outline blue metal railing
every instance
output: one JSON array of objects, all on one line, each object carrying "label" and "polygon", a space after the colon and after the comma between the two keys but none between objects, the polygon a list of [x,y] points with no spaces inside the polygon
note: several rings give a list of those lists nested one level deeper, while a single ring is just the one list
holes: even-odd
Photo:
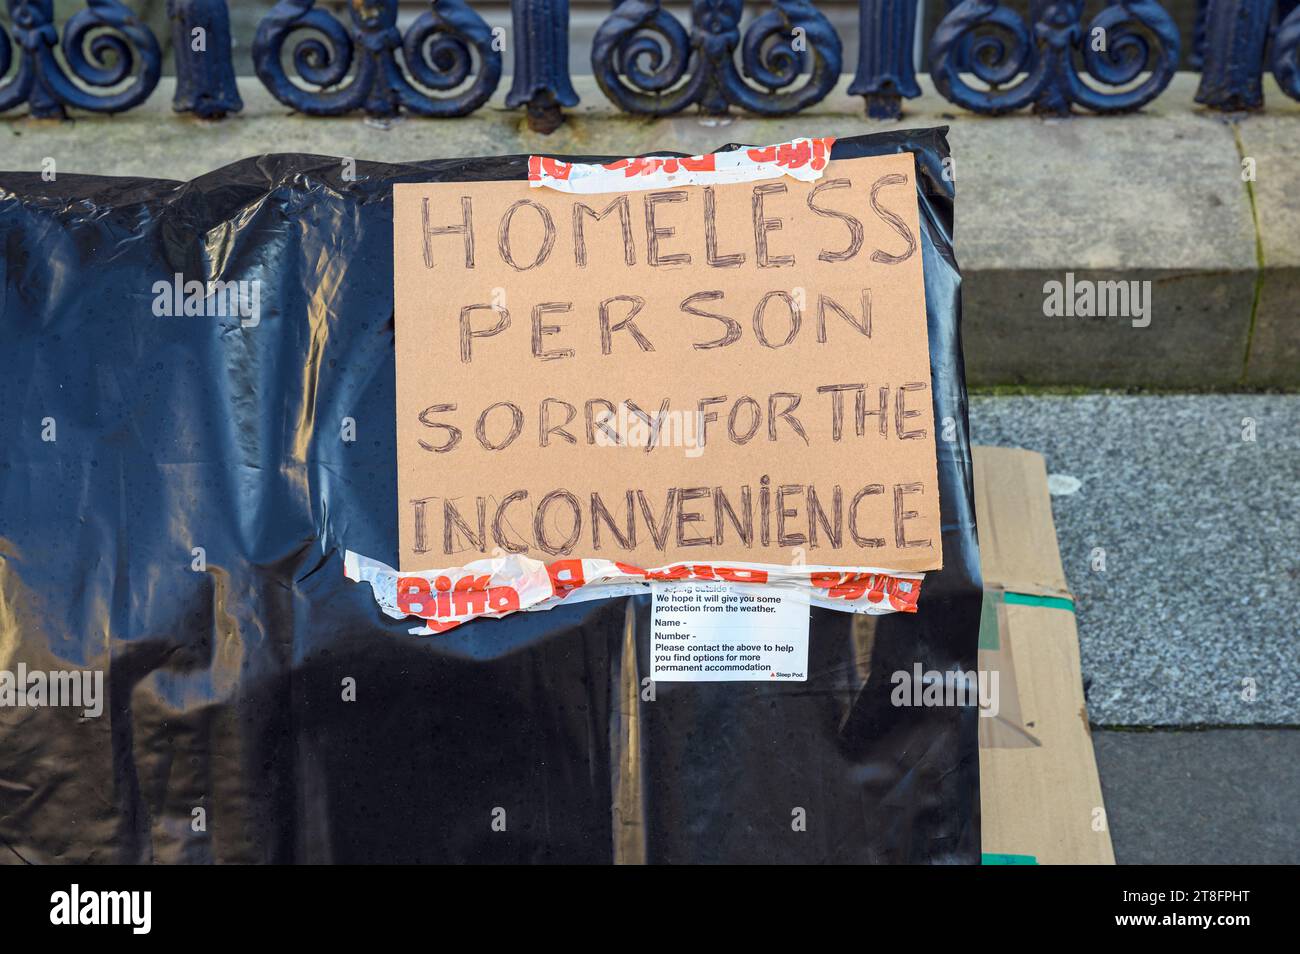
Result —
[{"label": "blue metal railing", "polygon": [[[1030,25],[996,0],[967,0],[953,9],[937,28],[931,46],[931,76],[942,96],[968,109],[995,115],[1032,105],[1036,113],[1068,115],[1073,104],[1101,113],[1132,111],[1153,99],[1171,82],[1178,62],[1179,36],[1173,20],[1157,0],[1132,0],[1108,5],[1088,24],[1082,23],[1084,0],[1033,0]],[[992,88],[984,91],[968,84],[961,66]],[[969,40],[968,65],[957,55]],[[1003,35],[981,32],[981,28],[999,30]],[[1084,82],[1084,73],[1096,83]]]},{"label": "blue metal railing", "polygon": [[[690,31],[655,0],[624,0],[602,24],[593,39],[592,70],[604,94],[626,111],[651,115],[668,115],[696,103],[705,115],[724,115],[732,104],[762,115],[790,114],[822,100],[838,81],[841,67],[841,41],[827,19],[806,0],[776,0],[741,33],[739,25],[743,4],[740,0],[693,0]],[[742,51],[739,71],[734,54],[738,45]]]},{"label": "blue metal railing", "polygon": [[[1027,19],[997,0],[949,0],[949,8],[929,41],[929,63],[935,87],[947,100],[977,113],[998,114],[1029,108],[1040,114],[1066,115],[1076,107],[1100,113],[1135,111],[1166,89],[1179,62],[1179,36],[1173,20],[1158,0],[1112,0],[1086,23],[1083,0],[1031,0]],[[506,42],[463,0],[435,0],[403,31],[398,27],[397,0],[350,0],[341,19],[310,0],[282,0],[260,22],[252,48],[256,74],[276,99],[307,115],[463,116],[482,106],[500,85]],[[743,0],[691,0],[688,24],[654,0],[619,0],[597,30],[591,49],[592,71],[604,95],[627,112],[660,117],[694,106],[705,116],[722,116],[734,107],[763,115],[791,114],[819,102],[835,86],[843,69],[840,36],[810,0],[773,0],[742,30]],[[0,31],[0,113],[25,104],[34,117],[63,117],[67,108],[119,113],[144,101],[157,86],[162,58],[156,36],[118,0],[91,0],[58,31],[50,0],[6,0],[12,27]],[[1202,70],[1197,102],[1225,112],[1263,107],[1262,76],[1270,69],[1285,94],[1300,100],[1300,8],[1295,0],[1199,0],[1192,64]],[[568,60],[569,0],[515,0],[510,44],[515,71],[506,106],[525,110],[532,128],[552,132],[578,99],[571,84]],[[243,108],[232,67],[227,0],[168,0],[177,77],[174,108],[216,119]],[[869,116],[899,117],[904,99],[918,97],[914,50],[918,0],[859,0],[859,59],[849,92],[864,98]]]},{"label": "blue metal railing", "polygon": [[[144,101],[155,88],[161,71],[161,53],[155,36],[116,0],[89,0],[86,7],[66,22],[61,38],[52,21],[52,0],[8,0],[14,40],[0,31],[0,85],[0,112],[25,102],[34,117],[62,116],[66,106],[102,112],[122,112]],[[62,48],[63,64],[55,57],[55,47]]]},{"label": "blue metal railing", "polygon": [[[346,27],[326,11],[314,7],[314,0],[282,0],[260,23],[253,46],[253,60],[258,77],[277,99],[301,112],[316,115],[339,115],[362,109],[371,116],[386,118],[405,110],[422,116],[451,117],[466,115],[485,103],[498,86],[502,70],[500,53],[492,48],[492,37],[486,23],[461,0],[438,0],[402,34],[397,27],[397,4],[355,0],[349,7],[350,21]],[[297,85],[284,66],[284,55],[291,41],[294,72],[313,89]],[[457,90],[471,77],[476,53],[480,69],[466,88]]]}]

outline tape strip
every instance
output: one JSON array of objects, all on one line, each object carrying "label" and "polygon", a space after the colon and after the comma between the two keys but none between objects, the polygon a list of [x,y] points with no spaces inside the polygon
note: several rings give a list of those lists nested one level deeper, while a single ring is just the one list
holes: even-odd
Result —
[{"label": "tape strip", "polygon": [[529,156],[528,179],[531,188],[545,187],[572,194],[592,194],[649,190],[689,185],[713,185],[778,179],[786,175],[801,181],[815,181],[822,176],[828,164],[835,137],[799,138],[771,146],[745,148],[691,157],[634,157],[603,164],[572,163],[546,156]]},{"label": "tape strip", "polygon": [[981,865],[1038,865],[1035,855],[1027,855],[996,853],[982,853]]},{"label": "tape strip", "polygon": [[1000,646],[1000,629],[998,609],[998,595],[992,591],[986,590],[982,601],[980,625],[978,635],[978,649],[996,651]]},{"label": "tape strip", "polygon": [[1001,597],[1004,602],[1011,605],[1022,605],[1061,609],[1074,613],[1075,605],[1072,598],[1064,597],[1053,597],[1007,591],[1003,591]]},{"label": "tape strip", "polygon": [[418,618],[424,622],[408,631],[413,635],[439,634],[479,616],[500,617],[518,611],[545,611],[559,604],[651,592],[652,583],[700,581],[783,586],[803,591],[812,605],[846,612],[876,615],[894,612],[916,612],[924,574],[896,572],[881,569],[796,565],[681,563],[647,569],[604,559],[561,559],[548,564],[517,554],[501,555],[470,562],[461,567],[403,572],[352,551],[344,551],[343,570],[349,580],[369,583],[379,608],[392,619]]},{"label": "tape strip", "polygon": [[978,636],[978,646],[979,650],[998,651],[1001,645],[1001,630],[1004,624],[999,607],[1003,605],[1020,605],[1059,609],[1075,613],[1075,604],[1071,598],[1039,595],[1002,590],[990,587],[985,589]]}]

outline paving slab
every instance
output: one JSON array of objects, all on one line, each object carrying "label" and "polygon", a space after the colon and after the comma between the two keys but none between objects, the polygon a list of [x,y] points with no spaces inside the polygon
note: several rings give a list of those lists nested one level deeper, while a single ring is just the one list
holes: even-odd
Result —
[{"label": "paving slab", "polygon": [[1119,395],[975,397],[970,415],[974,443],[1031,448],[1045,454],[1048,472],[1062,478],[1052,502],[1066,577],[1075,596],[1090,720],[1098,725],[1300,725],[1300,618],[1300,395]]},{"label": "paving slab", "polygon": [[1300,730],[1219,730],[1195,731],[1093,731],[1093,741],[1116,859],[1118,864],[1300,864],[1300,782]]}]

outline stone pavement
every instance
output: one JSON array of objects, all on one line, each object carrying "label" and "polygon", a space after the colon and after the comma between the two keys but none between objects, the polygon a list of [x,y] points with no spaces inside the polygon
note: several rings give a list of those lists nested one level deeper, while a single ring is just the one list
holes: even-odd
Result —
[{"label": "stone pavement", "polygon": [[974,443],[1027,447],[1045,454],[1049,474],[1062,475],[1052,505],[1067,579],[1075,596],[1090,720],[1097,725],[1300,725],[1300,619],[1300,395],[1206,395],[975,397],[971,406]]},{"label": "stone pavement", "polygon": [[1220,729],[1195,732],[1179,731],[1136,732],[1094,731],[1093,740],[1117,864],[1300,864],[1300,801],[1295,797],[1300,788],[1300,729],[1247,730]]}]

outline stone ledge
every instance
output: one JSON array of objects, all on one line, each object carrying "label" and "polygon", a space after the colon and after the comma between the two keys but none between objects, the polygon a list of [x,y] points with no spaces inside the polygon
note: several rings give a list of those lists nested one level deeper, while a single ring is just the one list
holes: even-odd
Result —
[{"label": "stone ledge", "polygon": [[[1180,74],[1165,93],[1140,115],[1043,120],[1026,114],[994,118],[971,115],[944,101],[922,77],[923,97],[909,103],[902,127],[948,124],[957,173],[957,253],[967,279],[965,338],[969,378],[973,385],[1090,386],[1173,388],[1300,387],[1300,129],[1300,106],[1266,83],[1267,112],[1230,121],[1194,107],[1195,75]],[[171,80],[165,80],[147,105],[116,117],[82,116],[64,123],[13,117],[0,121],[0,169],[37,171],[46,156],[55,157],[59,171],[187,179],[253,154],[293,151],[390,161],[529,152],[628,155],[660,150],[700,153],[730,141],[771,143],[802,135],[856,135],[901,125],[865,119],[860,98],[847,95],[848,77],[821,105],[791,118],[769,119],[740,115],[720,125],[689,115],[651,120],[614,111],[588,76],[574,79],[582,100],[561,130],[548,138],[528,131],[519,112],[503,109],[503,90],[489,106],[461,120],[406,119],[384,129],[357,117],[322,119],[292,114],[251,78],[241,81],[245,112],[212,124],[170,112]],[[1122,319],[1094,320],[1043,317],[1044,282],[1063,279],[1067,271],[1080,279],[1152,281],[1151,326],[1137,329]],[[1243,155],[1255,159],[1254,199],[1240,176]]]}]

